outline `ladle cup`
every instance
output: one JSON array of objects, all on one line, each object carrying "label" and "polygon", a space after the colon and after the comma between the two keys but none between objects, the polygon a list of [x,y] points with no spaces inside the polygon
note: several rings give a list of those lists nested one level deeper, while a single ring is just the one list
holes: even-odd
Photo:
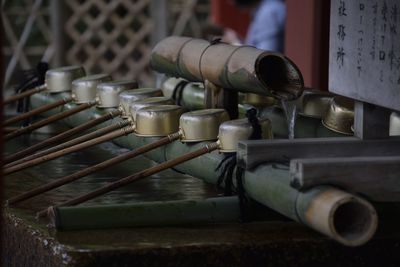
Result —
[{"label": "ladle cup", "polygon": [[79,66],[67,66],[64,67],[53,69],[47,71],[45,76],[45,84],[36,87],[19,94],[14,95],[8,99],[4,100],[3,105],[12,103],[21,99],[40,92],[46,91],[50,93],[57,93],[66,92],[71,90],[71,82],[76,79],[85,76],[85,71],[83,67]]},{"label": "ladle cup", "polygon": [[92,107],[97,104],[96,95],[96,87],[99,83],[112,80],[110,75],[104,74],[99,74],[95,75],[89,76],[72,81],[72,98],[76,104],[80,104],[77,107],[67,110],[44,119],[27,126],[19,129],[5,136],[5,140],[9,140],[19,136],[23,134],[27,133],[51,123],[62,119],[77,113],[84,110]]},{"label": "ladle cup", "polygon": [[[45,91],[52,94],[61,93],[71,91],[71,84],[73,80],[84,76],[85,72],[82,67],[71,66],[73,67],[67,67],[49,70],[46,72],[45,79],[45,84],[39,87],[42,90],[36,89],[31,89],[37,93],[40,92]],[[28,118],[42,113],[49,110],[65,104],[72,101],[74,99],[71,97],[65,97],[56,101],[21,114],[11,118],[4,121],[3,126],[10,125]],[[26,94],[28,91],[25,92],[18,95]],[[17,97],[17,100],[22,98]],[[16,97],[17,95],[13,96]]]},{"label": "ladle cup", "polygon": [[[76,127],[33,145],[25,149],[5,158],[5,163],[15,161],[11,166],[21,163],[30,159],[23,159],[24,156],[29,155],[38,150],[58,143],[59,142],[82,132],[109,120],[121,115],[122,112],[118,109],[109,112],[99,117],[93,119]],[[137,87],[137,81],[111,81],[113,82],[100,83],[97,87],[97,92],[99,103],[98,108],[118,108],[119,104],[119,93]],[[81,141],[81,142],[89,140],[89,139]],[[14,161],[18,159],[22,160]]]}]

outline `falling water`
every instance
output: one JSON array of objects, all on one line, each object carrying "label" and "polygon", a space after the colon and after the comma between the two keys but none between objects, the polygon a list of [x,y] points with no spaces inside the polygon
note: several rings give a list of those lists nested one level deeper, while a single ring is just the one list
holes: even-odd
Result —
[{"label": "falling water", "polygon": [[290,101],[282,99],[281,102],[281,104],[284,110],[286,116],[288,128],[288,138],[290,139],[294,139],[295,134],[294,129],[295,129],[296,115],[297,115],[296,102],[295,100]]}]

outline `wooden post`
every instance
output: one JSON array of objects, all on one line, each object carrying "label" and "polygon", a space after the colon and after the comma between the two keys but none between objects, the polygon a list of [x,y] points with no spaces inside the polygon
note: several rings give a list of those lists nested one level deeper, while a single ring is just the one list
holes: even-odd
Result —
[{"label": "wooden post", "polygon": [[168,21],[168,10],[166,0],[152,0],[151,5],[151,10],[152,14],[151,15],[153,23],[153,28],[152,32],[151,41],[153,46],[168,35],[167,23]]},{"label": "wooden post", "polygon": [[291,159],[300,158],[341,157],[380,156],[395,156],[399,155],[400,147],[400,138],[391,138],[384,140],[361,140],[353,137],[341,138],[306,138],[289,140],[285,139],[267,140],[252,140],[240,141],[238,144],[238,165],[244,168],[249,169],[253,168],[258,165],[265,162],[275,163],[280,162],[284,162],[288,164]]},{"label": "wooden post", "polygon": [[400,200],[400,168],[400,156],[380,157],[382,156],[374,156],[370,157],[348,157],[326,158],[296,159],[292,160],[290,166],[291,186],[299,190],[304,191],[319,185],[325,185],[327,184],[339,187],[351,192],[360,193],[366,196],[373,201],[378,201],[391,202]]},{"label": "wooden post", "polygon": [[60,0],[50,0],[51,10],[51,26],[53,41],[52,39],[52,44],[54,51],[54,55],[53,62],[54,66],[59,67],[65,65],[65,39],[64,24],[65,20],[64,11],[65,13],[64,1]]},{"label": "wooden post", "polygon": [[390,118],[391,110],[378,106],[364,102],[356,101],[355,104],[354,132],[355,135],[361,139],[371,139],[388,138],[389,134]]},{"label": "wooden post", "polygon": [[232,90],[221,88],[206,80],[204,83],[205,87],[205,93],[204,104],[205,108],[221,108],[225,109],[228,113],[231,119],[237,119],[239,114],[238,109],[238,93],[236,90]]}]

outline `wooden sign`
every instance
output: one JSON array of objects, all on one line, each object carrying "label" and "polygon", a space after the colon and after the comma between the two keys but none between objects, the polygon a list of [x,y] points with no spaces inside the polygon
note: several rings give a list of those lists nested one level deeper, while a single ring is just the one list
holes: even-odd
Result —
[{"label": "wooden sign", "polygon": [[396,110],[400,110],[400,0],[332,0],[331,5],[330,48],[329,81],[329,87],[332,92],[366,102]]}]

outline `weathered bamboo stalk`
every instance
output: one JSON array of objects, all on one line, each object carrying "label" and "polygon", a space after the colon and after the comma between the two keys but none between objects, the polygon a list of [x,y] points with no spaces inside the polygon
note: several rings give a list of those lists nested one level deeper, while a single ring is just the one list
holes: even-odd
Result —
[{"label": "weathered bamboo stalk", "polygon": [[3,126],[6,126],[20,121],[34,116],[49,110],[63,105],[72,101],[74,99],[71,97],[67,97],[56,101],[29,111],[9,119],[4,122]]},{"label": "weathered bamboo stalk", "polygon": [[69,147],[82,143],[104,135],[114,131],[122,128],[131,124],[128,120],[125,120],[105,127],[76,138],[47,149],[26,157],[16,161],[10,163],[4,166],[4,168],[8,168],[17,165],[49,154]]},{"label": "weathered bamboo stalk", "polygon": [[48,161],[68,154],[79,151],[104,142],[129,134],[134,132],[134,126],[129,126],[115,131],[103,136],[87,141],[83,143],[72,146],[55,152],[20,164],[4,169],[3,172],[5,175],[19,171]]},{"label": "weathered bamboo stalk", "polygon": [[[215,142],[216,143],[210,143],[201,148],[171,160],[161,163],[158,165],[144,170],[134,174],[110,183],[98,189],[83,195],[67,201],[55,206],[60,207],[71,206],[79,204],[104,194],[123,186],[124,186],[140,179],[142,179],[177,165],[218,149],[219,144]],[[47,209],[41,211],[37,214],[39,218],[40,216],[46,215]]]},{"label": "weathered bamboo stalk", "polygon": [[15,153],[9,156],[5,157],[4,163],[9,163],[18,159],[22,159],[23,157],[31,154],[41,149],[57,143],[70,137],[80,133],[97,125],[104,122],[112,119],[117,116],[121,114],[121,110],[114,110],[95,119],[89,121],[71,129],[50,138],[42,141],[29,147],[25,149]]},{"label": "weathered bamboo stalk", "polygon": [[62,112],[37,122],[25,127],[23,127],[5,136],[5,140],[9,140],[24,134],[27,133],[56,121],[60,120],[74,114],[89,108],[95,105],[97,101],[93,101],[91,102],[82,104],[72,109],[66,110]]},{"label": "weathered bamboo stalk", "polygon": [[48,191],[66,184],[77,180],[88,175],[122,162],[129,159],[133,158],[144,153],[159,147],[163,146],[172,142],[176,140],[180,137],[179,133],[175,134],[172,134],[159,140],[150,143],[133,150],[110,159],[103,162],[79,171],[38,187],[27,192],[7,200],[7,205],[12,205]]},{"label": "weathered bamboo stalk", "polygon": [[158,72],[165,73],[171,76],[184,78],[190,81],[203,82],[206,80],[222,88],[261,94],[273,94],[285,99],[293,99],[299,97],[304,87],[303,79],[301,73],[295,64],[283,55],[275,52],[261,50],[253,47],[245,46],[235,46],[222,43],[211,44],[205,40],[173,36],[164,39],[155,46],[152,52],[150,62],[152,68]]},{"label": "weathered bamboo stalk", "polygon": [[107,205],[84,207],[57,207],[49,209],[49,216],[51,220],[51,225],[61,231],[91,229],[101,229],[127,227],[154,226],[161,226],[191,224],[235,222],[240,220],[240,212],[238,199],[235,195],[231,197],[224,197],[210,198],[203,200],[192,200],[160,201],[128,204],[114,205]]},{"label": "weathered bamboo stalk", "polygon": [[47,89],[47,86],[45,85],[41,85],[34,88],[18,94],[14,95],[7,99],[3,101],[3,104],[6,105],[12,103],[21,99],[32,95],[43,91]]},{"label": "weathered bamboo stalk", "polygon": [[358,246],[363,244],[372,238],[376,230],[378,221],[376,211],[372,205],[364,199],[331,186],[318,186],[306,191],[301,192],[291,188],[289,171],[274,167],[269,164],[263,164],[251,171],[246,171],[243,181],[246,192],[255,200],[288,217],[292,219],[305,224],[347,246]]}]

